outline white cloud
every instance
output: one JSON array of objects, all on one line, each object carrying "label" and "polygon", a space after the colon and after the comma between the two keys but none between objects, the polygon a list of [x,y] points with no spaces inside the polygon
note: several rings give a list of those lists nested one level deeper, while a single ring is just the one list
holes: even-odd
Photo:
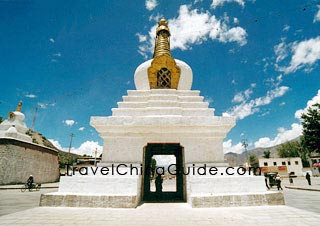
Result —
[{"label": "white cloud", "polygon": [[32,94],[28,94],[26,95],[25,96],[25,97],[29,98],[33,98],[31,99],[38,97],[36,95]]},{"label": "white cloud", "polygon": [[233,20],[234,24],[238,24],[239,22],[238,18],[235,17]]},{"label": "white cloud", "polygon": [[[268,147],[278,145],[287,141],[289,141],[298,137],[303,134],[302,133],[302,125],[298,123],[293,123],[290,129],[286,130],[286,129],[282,127],[278,128],[278,133],[274,139],[270,139],[269,137],[263,137],[259,139],[254,144],[255,147]],[[319,88],[317,95],[307,102],[307,106],[303,109],[297,110],[295,113],[295,117],[299,119],[300,119],[302,113],[306,112],[307,108],[312,106],[312,105],[316,103],[320,103],[320,90]]]},{"label": "white cloud", "polygon": [[291,28],[290,27],[289,25],[284,25],[283,29],[281,30],[283,31],[287,31]]},{"label": "white cloud", "polygon": [[76,122],[75,121],[71,119],[66,119],[68,120],[61,121],[68,126],[70,126],[70,127],[74,125]]},{"label": "white cloud", "polygon": [[289,89],[289,87],[283,86],[279,87],[277,87],[272,90],[268,91],[266,95],[262,97],[257,98],[253,100],[247,101],[246,100],[240,104],[233,107],[222,115],[235,117],[237,119],[242,119],[255,113],[259,112],[259,107],[262,106],[267,105],[271,103],[273,99],[283,96]]},{"label": "white cloud", "polygon": [[[220,35],[219,41],[226,43],[227,42],[238,42],[239,45],[242,46],[246,44],[247,42],[246,38],[247,34],[245,30],[241,27],[234,27],[228,30],[228,29],[225,24],[221,26],[222,27],[224,31]],[[213,38],[215,38],[215,31],[213,37],[211,35],[212,32],[210,32],[210,37]]]},{"label": "white cloud", "polygon": [[59,141],[52,139],[48,139],[56,148],[60,150],[64,150],[60,144]]},{"label": "white cloud", "polygon": [[277,57],[276,60],[277,63],[281,61],[287,57],[290,50],[290,46],[289,46],[285,43],[285,39],[283,39],[282,42],[275,46],[274,47],[274,51]]},{"label": "white cloud", "polygon": [[[192,44],[200,44],[209,39],[216,40],[223,43],[230,42],[237,42],[241,46],[245,45],[247,42],[246,38],[247,34],[243,28],[238,26],[230,28],[228,24],[228,20],[226,15],[220,20],[213,15],[208,12],[200,12],[196,9],[190,9],[190,6],[182,5],[177,13],[179,14],[177,18],[169,19],[168,21],[171,34],[170,45],[171,49],[177,49],[185,50],[190,49]],[[140,45],[138,52],[146,57],[146,53],[152,53],[154,49],[155,32],[157,25],[150,28],[147,40]]]},{"label": "white cloud", "polygon": [[230,139],[224,142],[223,143],[223,152],[226,153],[232,152],[233,153],[241,154],[244,150],[244,148],[240,142],[234,145],[232,145],[232,140]]},{"label": "white cloud", "polygon": [[48,40],[52,43],[54,43],[56,41],[52,38],[51,38]]},{"label": "white cloud", "polygon": [[59,52],[52,55],[55,57],[61,57],[63,55]]},{"label": "white cloud", "polygon": [[41,108],[43,109],[47,108],[48,104],[46,103],[40,103],[40,101],[37,105]]},{"label": "white cloud", "polygon": [[[75,154],[82,155],[86,154],[94,157],[95,153],[95,150],[97,150],[97,158],[102,153],[103,147],[98,144],[98,142],[92,141],[84,141],[78,148],[72,147],[70,150],[70,152]],[[67,152],[69,151],[68,147],[62,147],[59,141],[52,139],[48,139],[52,144],[60,150]]]},{"label": "white cloud", "polygon": [[317,5],[318,9],[318,10],[314,18],[313,22],[319,22],[320,20],[320,5]]},{"label": "white cloud", "polygon": [[165,17],[161,14],[157,13],[156,15],[153,14],[149,16],[149,21],[153,21],[157,22],[162,18],[163,18]]},{"label": "white cloud", "polygon": [[37,105],[39,108],[44,109],[45,109],[49,106],[55,106],[55,103],[46,103],[38,102]]},{"label": "white cloud", "polygon": [[245,3],[244,0],[212,0],[211,8],[212,6],[212,8],[216,8],[217,6],[221,6],[226,3],[235,2],[239,4],[240,6],[244,7]]},{"label": "white cloud", "polygon": [[213,102],[213,98],[209,96],[205,96],[204,101],[209,103],[209,104]]},{"label": "white cloud", "polygon": [[136,33],[137,38],[138,36],[139,42],[145,42],[147,40],[147,36],[145,35],[139,34],[141,33]]},{"label": "white cloud", "polygon": [[[264,137],[260,138],[255,142],[254,141],[254,146],[255,148],[260,147],[266,148],[267,147],[275,146],[294,139],[302,135],[302,125],[299,123],[292,123],[290,129],[286,129],[282,127],[278,128],[278,132],[276,136],[272,139],[268,137]],[[306,112],[307,108],[312,106],[312,105],[316,103],[320,103],[320,90],[319,88],[317,95],[307,102],[307,104],[306,108],[298,110],[295,113],[295,117],[299,119],[300,119],[301,115],[301,113]],[[237,145],[232,145],[232,140],[227,140],[229,141],[223,142],[224,151],[225,153],[230,152],[241,153],[241,143],[235,144]],[[281,105],[285,104],[284,102],[279,105]]]},{"label": "white cloud", "polygon": [[253,90],[252,89],[257,85],[253,83],[250,88],[244,91],[237,93],[234,97],[232,101],[232,102],[237,103],[243,102],[248,99],[253,92]]},{"label": "white cloud", "polygon": [[278,133],[274,139],[270,139],[269,137],[265,137],[261,138],[257,141],[254,144],[255,147],[269,147],[281,144],[282,143],[289,141],[296,138],[302,134],[302,127],[301,125],[297,123],[293,123],[291,126],[291,128],[287,130],[286,129],[282,127],[278,128]]},{"label": "white cloud", "polygon": [[81,131],[84,131],[85,127],[81,127],[77,130]]},{"label": "white cloud", "polygon": [[150,11],[152,10],[158,5],[157,0],[146,0],[145,3],[146,9]]},{"label": "white cloud", "polygon": [[101,154],[103,149],[102,146],[99,145],[98,142],[92,141],[85,141],[85,142],[81,144],[78,148],[72,148],[70,152],[82,155],[84,154],[94,156],[95,154],[95,150],[97,150],[97,157]]},{"label": "white cloud", "polygon": [[277,52],[276,48],[275,46],[275,50],[277,57],[277,63],[287,57],[287,52],[284,51],[284,46],[292,48],[291,49],[292,54],[291,60],[288,67],[280,67],[276,65],[278,70],[283,72],[287,74],[292,73],[303,67],[307,67],[306,68],[307,73],[308,71],[312,70],[312,66],[320,59],[320,36],[318,36],[318,37],[303,41],[299,42],[294,42],[287,45],[281,46],[280,47],[281,50]]},{"label": "white cloud", "polygon": [[295,112],[295,118],[300,119],[301,119],[301,114],[306,113],[308,108],[317,103],[320,103],[320,90],[319,88],[317,95],[312,98],[312,99],[307,102],[307,106],[303,109],[300,109]]}]

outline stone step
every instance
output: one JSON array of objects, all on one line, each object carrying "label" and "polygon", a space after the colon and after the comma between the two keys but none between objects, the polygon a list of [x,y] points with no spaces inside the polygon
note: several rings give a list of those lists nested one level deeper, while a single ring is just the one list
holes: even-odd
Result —
[{"label": "stone step", "polygon": [[183,90],[165,89],[154,89],[150,90],[128,90],[127,92],[130,97],[130,95],[137,96],[145,96],[155,94],[167,95],[169,94],[173,95],[186,96],[198,96],[200,95],[200,91],[198,90]]},{"label": "stone step", "polygon": [[178,100],[178,96],[176,95],[149,95],[147,96],[123,96],[123,101],[126,102],[146,102],[150,100],[167,100],[176,101]]},{"label": "stone step", "polygon": [[151,101],[143,102],[118,102],[118,107],[121,108],[136,108],[155,107],[173,107],[192,108],[208,108],[208,105],[210,105],[206,102],[184,102],[170,101],[166,101],[160,100],[162,101],[149,100]]},{"label": "stone step", "polygon": [[180,107],[185,108],[207,108],[209,107],[209,103],[207,102],[181,102],[179,103]]},{"label": "stone step", "polygon": [[173,95],[165,94],[167,95],[157,94],[151,94],[153,95],[145,96],[123,96],[123,101],[126,102],[146,102],[151,100],[160,101],[168,101],[187,102],[203,102],[204,98],[203,96],[183,96]]},{"label": "stone step", "polygon": [[190,108],[170,107],[148,107],[144,108],[113,108],[112,111],[112,116],[141,116],[162,115],[172,115],[191,116],[213,116],[214,112],[214,109],[204,108]]},{"label": "stone step", "polygon": [[203,102],[204,98],[203,96],[179,96],[179,101],[184,102]]}]

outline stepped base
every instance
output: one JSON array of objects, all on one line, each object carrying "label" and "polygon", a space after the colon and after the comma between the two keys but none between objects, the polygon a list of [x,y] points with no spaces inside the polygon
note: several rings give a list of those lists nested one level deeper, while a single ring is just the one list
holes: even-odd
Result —
[{"label": "stepped base", "polygon": [[[70,194],[52,193],[47,194],[42,194],[40,201],[40,206],[61,207],[80,207],[103,208],[135,208],[140,204],[136,196],[116,196],[100,195]],[[280,205],[285,205],[284,200],[283,193],[279,192],[265,192],[267,193],[247,194],[232,194],[228,195],[224,194],[211,196],[196,196],[190,198],[189,203],[193,208],[201,208],[224,207],[251,206]]]},{"label": "stepped base", "polygon": [[222,207],[226,207],[249,206],[254,206],[277,205],[284,205],[284,198],[283,193],[279,192],[264,192],[266,193],[246,194],[223,194],[219,195],[219,194],[212,196],[198,196],[190,198],[190,203],[193,208],[201,208]]},{"label": "stepped base", "polygon": [[40,200],[40,206],[61,207],[81,207],[102,208],[134,208],[138,206],[138,201],[136,196],[116,196],[100,195],[72,194],[51,193],[47,194],[42,194]]}]

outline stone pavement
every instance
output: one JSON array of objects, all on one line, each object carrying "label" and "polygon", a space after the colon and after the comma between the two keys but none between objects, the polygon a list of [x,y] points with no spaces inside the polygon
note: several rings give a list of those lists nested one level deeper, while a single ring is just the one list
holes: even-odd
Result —
[{"label": "stone pavement", "polygon": [[[54,192],[58,190],[56,189],[45,189],[38,191],[34,191],[30,192],[28,191],[22,192],[19,190],[15,189],[11,190],[0,190],[0,216],[32,208],[40,206],[39,205],[40,197],[42,193]],[[0,226],[1,224],[1,219],[0,221]]]},{"label": "stone pavement", "polygon": [[310,191],[300,190],[286,189],[284,192],[285,201],[286,205],[304,210],[315,212],[319,214],[320,214],[320,192],[318,191]]},{"label": "stone pavement", "polygon": [[36,226],[67,226],[72,225],[83,226],[113,225],[132,226],[136,225],[139,226],[150,225],[154,226],[173,225],[177,226],[181,225],[185,226],[192,225],[202,226],[203,225],[211,225],[228,226],[232,225],[243,226],[247,225],[262,226],[278,225],[285,226],[304,226],[302,225],[314,226],[319,225],[319,214],[286,206],[239,207],[197,209],[191,208],[187,203],[159,203],[155,204],[149,203],[141,206],[135,209],[114,209],[92,208],[77,208],[55,207],[40,207],[0,217],[0,223],[2,226],[13,225]]},{"label": "stone pavement", "polygon": [[305,180],[305,177],[296,177],[298,178],[293,178],[293,184],[290,184],[288,178],[284,178],[283,181],[283,185],[287,188],[291,189],[306,190],[316,191],[320,191],[320,177],[311,177],[311,185],[312,186],[308,185],[306,178]]},{"label": "stone pavement", "polygon": [[[0,215],[5,215],[0,218],[0,225],[11,225],[41,226],[52,225],[50,226],[79,225],[92,226],[99,225],[169,225],[217,225],[221,226],[226,225],[253,225],[262,226],[279,225],[283,226],[290,225],[319,225],[320,215],[320,192],[288,189],[284,189],[286,206],[237,207],[221,208],[191,208],[187,203],[150,203],[144,204],[135,209],[114,209],[92,208],[41,207],[37,207],[39,202],[40,193],[53,192],[57,189],[45,189],[38,192],[26,192],[22,193],[18,190],[0,190]],[[306,182],[304,178],[299,178],[294,182],[301,185]],[[287,184],[284,178],[283,185]],[[315,185],[318,183],[315,179]]]}]

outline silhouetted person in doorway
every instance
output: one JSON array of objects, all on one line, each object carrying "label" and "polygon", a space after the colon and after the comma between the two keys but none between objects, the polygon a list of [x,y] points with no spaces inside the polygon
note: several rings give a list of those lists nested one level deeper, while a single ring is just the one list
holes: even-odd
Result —
[{"label": "silhouetted person in doorway", "polygon": [[311,186],[311,177],[309,173],[307,171],[306,176],[306,180],[307,180],[309,185]]},{"label": "silhouetted person in doorway", "polygon": [[161,176],[161,174],[157,174],[155,181],[156,191],[157,194],[162,193],[162,186],[163,180]]}]

